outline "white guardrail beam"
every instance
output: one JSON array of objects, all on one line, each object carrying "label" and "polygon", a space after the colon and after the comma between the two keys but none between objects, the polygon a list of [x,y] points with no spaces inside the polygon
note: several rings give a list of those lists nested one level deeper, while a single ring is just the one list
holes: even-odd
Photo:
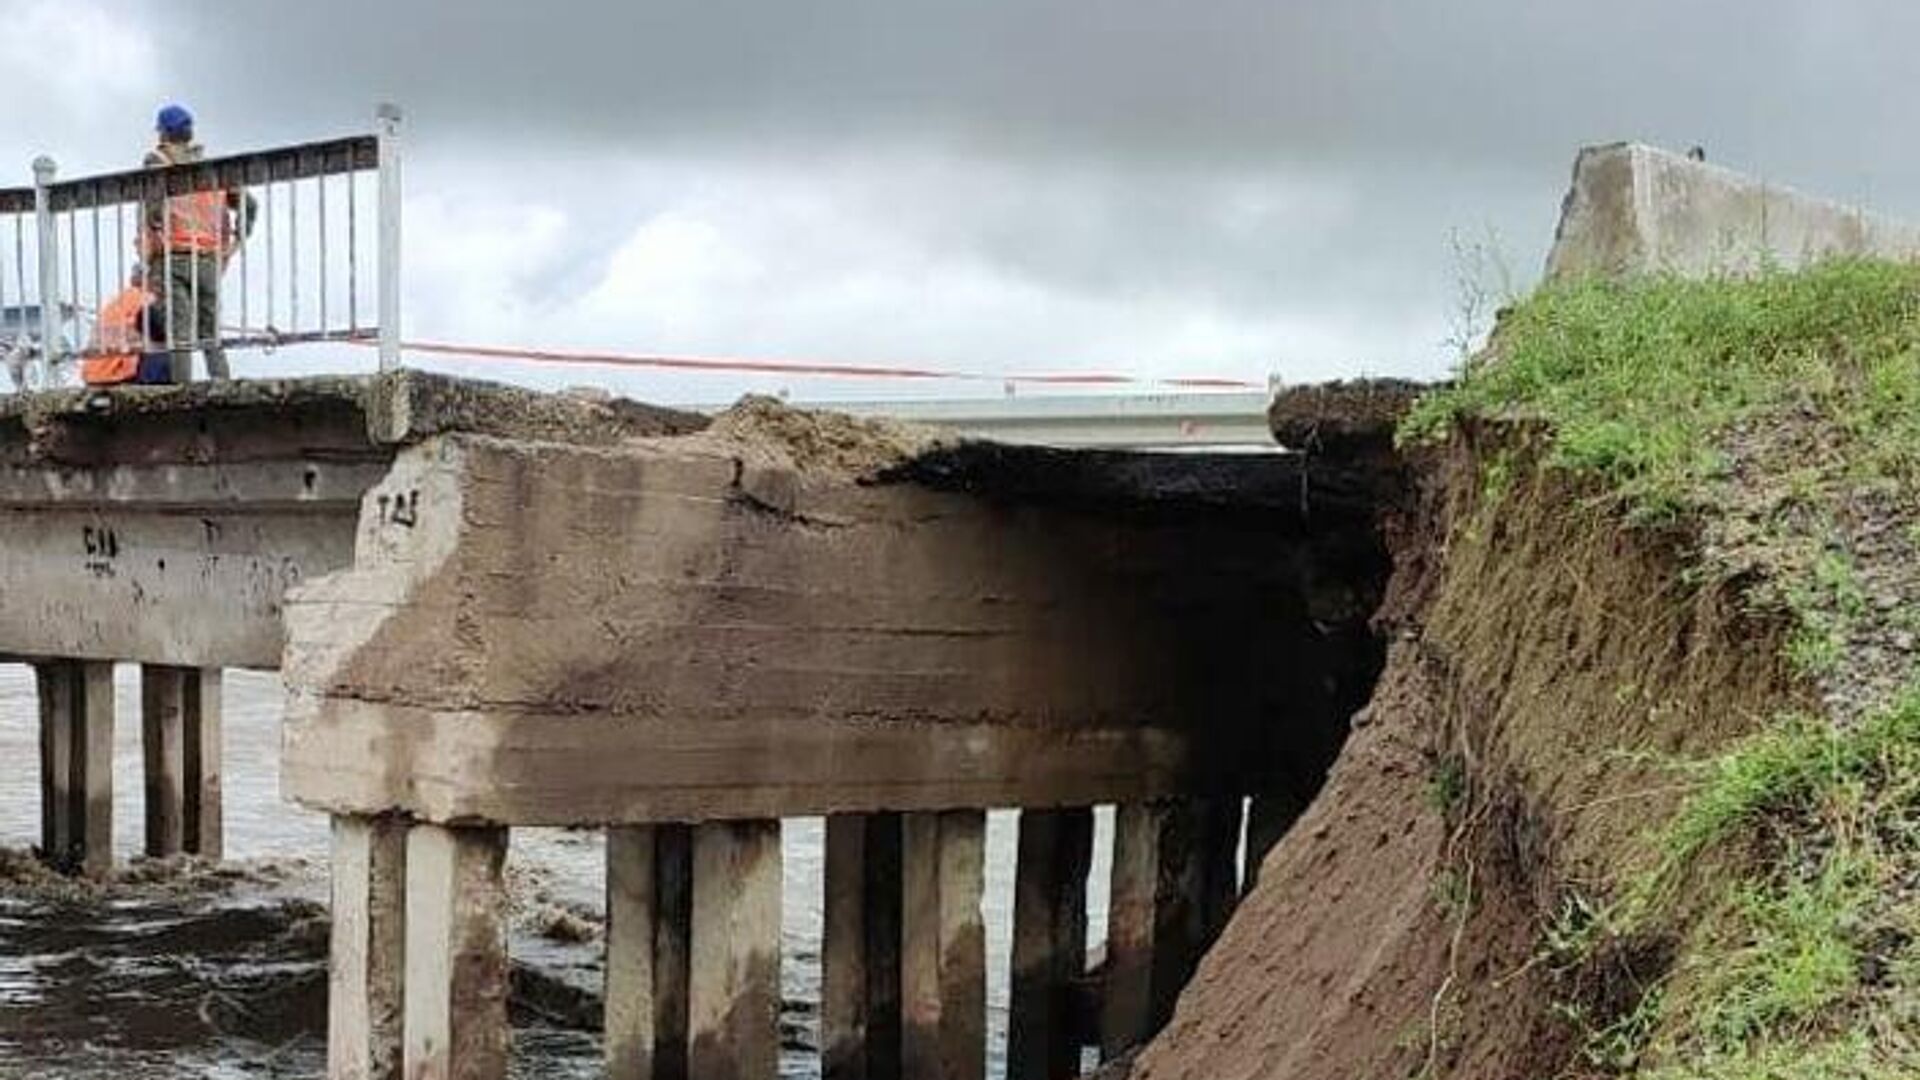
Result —
[{"label": "white guardrail beam", "polygon": [[1000,442],[1080,449],[1278,451],[1266,417],[1271,394],[1261,391],[1122,395],[1056,395],[983,399],[794,403],[801,407],[833,410],[857,416],[883,417],[927,425]]}]

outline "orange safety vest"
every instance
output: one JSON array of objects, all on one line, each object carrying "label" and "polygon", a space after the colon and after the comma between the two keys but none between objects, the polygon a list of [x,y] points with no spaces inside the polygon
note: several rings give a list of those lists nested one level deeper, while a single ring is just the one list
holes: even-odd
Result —
[{"label": "orange safety vest", "polygon": [[89,385],[113,385],[132,381],[137,374],[143,335],[141,324],[143,314],[152,300],[144,287],[132,286],[118,294],[101,309],[92,346],[97,352],[82,361],[81,370],[83,381]]},{"label": "orange safety vest", "polygon": [[219,255],[224,253],[229,235],[229,223],[227,217],[227,197],[225,191],[204,191],[167,198],[164,244],[151,234],[145,239],[148,258],[158,257],[166,252]]}]

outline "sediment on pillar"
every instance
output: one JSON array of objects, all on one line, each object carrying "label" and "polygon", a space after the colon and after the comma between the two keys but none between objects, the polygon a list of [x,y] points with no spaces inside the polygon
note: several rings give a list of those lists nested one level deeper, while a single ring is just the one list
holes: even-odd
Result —
[{"label": "sediment on pillar", "polygon": [[1090,808],[1026,810],[1020,814],[1014,903],[1007,1069],[1008,1080],[1061,1080],[1079,1075],[1082,1034],[1077,1000],[1086,960],[1086,896],[1093,828]]},{"label": "sediment on pillar", "polygon": [[184,845],[186,670],[177,667],[147,664],[141,666],[141,714],[145,840],[145,853],[150,857],[165,857],[180,853]]},{"label": "sediment on pillar", "polygon": [[693,1080],[772,1080],[777,1075],[782,860],[779,820],[698,823],[692,830],[692,928],[688,991],[688,1076]]},{"label": "sediment on pillar", "polygon": [[224,857],[223,787],[223,674],[220,668],[184,669],[184,770],[183,841],[186,852],[214,861]]},{"label": "sediment on pillar", "polygon": [[402,1010],[407,827],[403,819],[337,816],[332,820],[331,899],[328,1017],[328,1080],[402,1080]]},{"label": "sediment on pillar", "polygon": [[897,1080],[901,1073],[900,973],[901,937],[901,814],[831,815],[826,821],[825,892],[822,956],[821,1047],[823,1080]]},{"label": "sediment on pillar", "polygon": [[903,820],[902,869],[902,947],[901,970],[903,1075],[910,1080],[978,1080],[985,1072],[985,958],[982,910],[985,820],[984,811],[961,810],[906,814]]},{"label": "sediment on pillar", "polygon": [[451,827],[421,824],[409,829],[405,879],[404,1063],[406,1080],[506,1080],[509,1051],[506,898],[503,873],[508,831],[499,827]]},{"label": "sediment on pillar", "polygon": [[42,855],[56,865],[102,876],[112,868],[112,824],[114,695],[112,662],[61,660],[36,665],[41,725],[40,745],[43,825]]}]

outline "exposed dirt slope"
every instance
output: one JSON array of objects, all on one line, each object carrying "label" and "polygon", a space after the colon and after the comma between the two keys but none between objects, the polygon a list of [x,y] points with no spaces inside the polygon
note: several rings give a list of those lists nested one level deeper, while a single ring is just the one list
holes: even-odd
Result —
[{"label": "exposed dirt slope", "polygon": [[1779,625],[1743,613],[1730,586],[1687,586],[1678,538],[1628,527],[1563,484],[1490,482],[1486,464],[1528,453],[1523,429],[1504,428],[1458,444],[1428,472],[1424,527],[1402,528],[1398,568],[1380,628],[1394,640],[1380,684],[1318,800],[1263,864],[1258,883],[1188,989],[1169,1028],[1140,1058],[1136,1078],[1206,1080],[1424,1076],[1520,1080],[1557,1075],[1576,1063],[1581,1037],[1553,1005],[1582,1007],[1602,1020],[1639,1000],[1635,980],[1658,973],[1672,943],[1647,940],[1575,973],[1536,962],[1544,931],[1581,885],[1625,872],[1645,823],[1669,811],[1677,795],[1655,757],[1702,754],[1745,732],[1794,695],[1779,655]]}]

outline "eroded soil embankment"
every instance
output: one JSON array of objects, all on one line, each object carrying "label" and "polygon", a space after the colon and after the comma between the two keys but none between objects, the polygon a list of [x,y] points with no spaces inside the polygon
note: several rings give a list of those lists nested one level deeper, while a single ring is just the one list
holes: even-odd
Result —
[{"label": "eroded soil embankment", "polygon": [[1671,942],[1639,940],[1571,970],[1542,960],[1542,938],[1591,883],[1621,879],[1645,854],[1637,840],[1680,796],[1662,761],[1705,754],[1749,730],[1793,696],[1779,650],[1782,628],[1744,613],[1731,585],[1689,585],[1683,569],[1684,538],[1631,528],[1552,472],[1534,471],[1525,432],[1480,429],[1422,465],[1422,505],[1387,529],[1396,540],[1396,572],[1377,626],[1392,644],[1381,680],[1319,798],[1265,861],[1257,884],[1183,996],[1173,1023],[1138,1059],[1139,1080],[1430,1077],[1520,1080],[1577,1070],[1588,1035],[1630,1008],[1666,961]]}]

